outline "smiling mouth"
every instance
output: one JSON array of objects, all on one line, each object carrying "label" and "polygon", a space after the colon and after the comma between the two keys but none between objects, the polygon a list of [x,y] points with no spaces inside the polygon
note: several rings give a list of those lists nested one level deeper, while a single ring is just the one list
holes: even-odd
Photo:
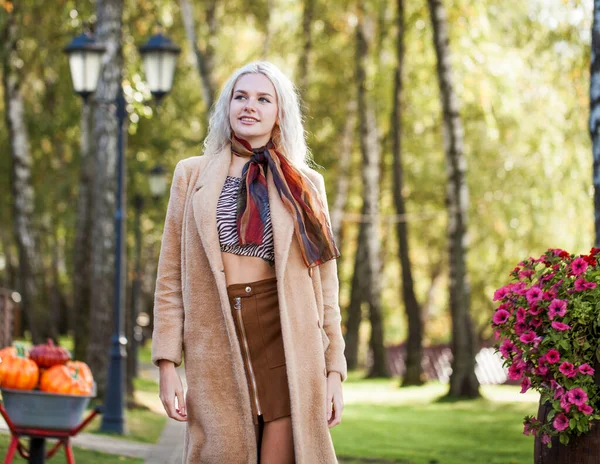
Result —
[{"label": "smiling mouth", "polygon": [[240,117],[239,120],[247,122],[258,122],[258,120],[254,118],[250,117]]}]

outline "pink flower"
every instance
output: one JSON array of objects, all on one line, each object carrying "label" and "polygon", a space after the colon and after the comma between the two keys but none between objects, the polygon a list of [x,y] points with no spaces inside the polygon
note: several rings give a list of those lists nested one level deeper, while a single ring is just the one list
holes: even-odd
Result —
[{"label": "pink flower", "polygon": [[525,393],[531,386],[531,380],[528,378],[530,377],[524,377],[521,383],[521,389],[520,393]]},{"label": "pink flower", "polygon": [[510,354],[514,351],[515,346],[513,342],[511,340],[507,339],[506,339],[499,348],[499,350],[504,358],[508,358]]},{"label": "pink flower", "polygon": [[509,312],[503,309],[499,309],[501,310],[496,311],[492,319],[495,325],[501,325],[505,323],[508,319],[510,315]]},{"label": "pink flower", "polygon": [[560,413],[555,416],[553,423],[554,428],[559,431],[562,431],[569,427],[569,421],[565,414],[564,413]]},{"label": "pink flower", "polygon": [[551,349],[545,354],[545,359],[548,364],[554,364],[560,361],[560,353],[555,349]]},{"label": "pink flower", "polygon": [[524,363],[520,362],[519,363],[515,363],[508,368],[508,376],[511,380],[515,380],[516,381],[521,380],[524,370]]},{"label": "pink flower", "polygon": [[517,310],[516,315],[516,321],[519,322],[525,322],[526,318],[526,311],[523,307],[519,307]]},{"label": "pink flower", "polygon": [[593,414],[594,410],[590,405],[586,404],[583,405],[578,407],[578,410],[583,413],[587,415]]},{"label": "pink flower", "polygon": [[579,257],[574,260],[571,264],[571,270],[573,274],[577,276],[580,275],[585,272],[588,266],[588,264],[583,258]]},{"label": "pink flower", "polygon": [[536,337],[536,335],[534,332],[530,331],[529,331],[519,337],[520,341],[526,344],[530,344],[533,343]]},{"label": "pink flower", "polygon": [[578,369],[581,374],[588,375],[594,375],[595,370],[590,366],[587,363],[580,365]]},{"label": "pink flower", "polygon": [[577,372],[572,363],[567,362],[563,362],[559,367],[559,371],[564,375],[570,378],[574,377],[577,373]]},{"label": "pink flower", "polygon": [[528,303],[532,304],[542,299],[543,293],[541,289],[537,286],[533,286],[526,292],[526,296]]},{"label": "pink flower", "polygon": [[549,435],[545,434],[543,434],[542,437],[542,442],[543,444],[547,444],[551,442],[551,437]]},{"label": "pink flower", "polygon": [[588,396],[584,390],[580,388],[575,388],[568,391],[566,396],[567,396],[569,402],[578,406],[582,406],[588,400]]},{"label": "pink flower", "polygon": [[524,422],[523,425],[524,425],[524,429],[523,433],[526,435],[536,435],[537,429],[535,428],[539,425],[539,421],[535,418],[531,417],[527,417]]},{"label": "pink flower", "polygon": [[586,282],[585,284],[585,288],[588,289],[592,289],[596,288],[596,283],[592,282]]},{"label": "pink flower", "polygon": [[494,292],[493,301],[503,300],[505,297],[509,295],[509,291],[507,287],[506,286],[498,289]]},{"label": "pink flower", "polygon": [[527,324],[523,322],[517,322],[514,326],[514,328],[515,334],[520,336],[521,335],[525,333],[528,329],[529,328]]},{"label": "pink flower", "polygon": [[543,297],[544,300],[550,301],[556,297],[556,291],[555,291],[552,289],[549,290],[544,292]]},{"label": "pink flower", "polygon": [[542,320],[539,318],[533,318],[529,323],[531,327],[536,328],[540,327],[541,323],[542,325]]},{"label": "pink flower", "polygon": [[541,313],[542,309],[541,307],[536,304],[534,304],[530,306],[529,310],[529,314],[535,316],[539,315]]},{"label": "pink flower", "polygon": [[529,269],[525,270],[523,270],[519,272],[519,279],[527,278],[531,277],[534,273],[534,271]]},{"label": "pink flower", "polygon": [[563,398],[565,391],[563,387],[559,385],[558,385],[555,392],[554,396],[554,400]]},{"label": "pink flower", "polygon": [[574,286],[575,290],[579,292],[586,290],[586,285],[585,287],[586,281],[584,278],[580,278],[575,281]]},{"label": "pink flower", "polygon": [[569,413],[571,408],[571,403],[569,403],[566,393],[560,399],[560,405],[563,410],[567,413]]},{"label": "pink flower", "polygon": [[563,318],[566,313],[567,302],[565,300],[555,299],[554,298],[548,307],[548,315],[551,320],[557,315]]},{"label": "pink flower", "polygon": [[552,327],[553,328],[560,331],[564,331],[569,329],[572,327],[568,325],[557,321],[553,321],[551,325]]}]

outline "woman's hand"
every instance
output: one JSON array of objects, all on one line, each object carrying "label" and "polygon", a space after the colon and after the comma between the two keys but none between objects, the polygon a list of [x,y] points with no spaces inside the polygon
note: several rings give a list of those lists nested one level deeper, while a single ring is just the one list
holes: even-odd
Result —
[{"label": "woman's hand", "polygon": [[[165,360],[161,360],[159,364],[160,376],[160,392],[159,396],[167,414],[171,418],[183,422],[187,421],[185,402],[182,383],[180,378],[172,361]],[[177,399],[177,408],[175,401]]]},{"label": "woman's hand", "polygon": [[[344,405],[343,401],[341,381],[341,375],[337,372],[333,371],[328,374],[327,381],[327,394],[328,416],[328,427],[331,428],[341,423],[341,417]],[[331,408],[333,402],[333,411]]]}]

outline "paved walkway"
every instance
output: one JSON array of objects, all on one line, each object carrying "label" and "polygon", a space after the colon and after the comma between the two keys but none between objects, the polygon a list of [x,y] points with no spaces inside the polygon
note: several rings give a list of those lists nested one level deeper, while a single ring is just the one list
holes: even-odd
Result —
[{"label": "paved walkway", "polygon": [[[146,464],[180,464],[182,459],[185,424],[169,418],[157,444],[151,444],[136,442],[124,439],[89,433],[81,433],[72,439],[73,446],[115,455],[136,458],[143,458]],[[152,365],[141,365],[142,377],[152,378],[158,382],[158,369]],[[0,415],[0,433],[9,434],[8,426]],[[153,410],[165,414],[158,400],[158,407],[154,397],[154,404],[147,405]],[[183,369],[179,369],[184,385],[186,385]]]}]

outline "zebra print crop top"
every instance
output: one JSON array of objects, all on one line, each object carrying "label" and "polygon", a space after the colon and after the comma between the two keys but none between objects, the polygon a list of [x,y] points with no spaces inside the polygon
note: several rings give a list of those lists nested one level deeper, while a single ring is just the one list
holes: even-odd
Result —
[{"label": "zebra print crop top", "polygon": [[270,210],[267,209],[267,219],[266,219],[262,244],[255,244],[239,245],[239,240],[237,232],[236,219],[237,201],[239,189],[241,182],[241,177],[227,176],[217,204],[217,226],[221,251],[244,256],[258,257],[268,262],[271,266],[274,265],[274,246]]}]

